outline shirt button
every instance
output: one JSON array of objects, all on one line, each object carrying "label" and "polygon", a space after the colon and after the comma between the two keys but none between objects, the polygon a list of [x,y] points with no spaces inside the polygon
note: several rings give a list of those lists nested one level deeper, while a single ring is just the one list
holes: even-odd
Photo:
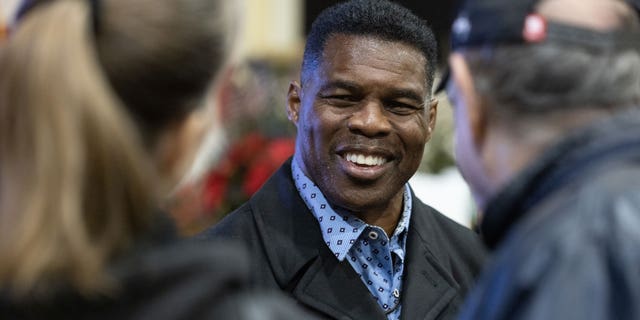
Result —
[{"label": "shirt button", "polygon": [[393,295],[395,298],[399,298],[400,297],[400,293],[398,289],[394,289],[393,291]]},{"label": "shirt button", "polygon": [[370,231],[368,235],[371,240],[375,240],[379,237],[378,233],[374,231]]}]

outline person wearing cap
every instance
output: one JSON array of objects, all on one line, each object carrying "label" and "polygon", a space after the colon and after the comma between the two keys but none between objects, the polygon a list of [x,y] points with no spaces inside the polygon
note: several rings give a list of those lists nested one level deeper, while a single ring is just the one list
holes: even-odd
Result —
[{"label": "person wearing cap", "polygon": [[494,255],[460,314],[461,319],[637,319],[640,315],[640,150],[640,29],[637,1],[607,0],[475,0],[462,6],[452,29],[452,53],[449,60],[451,76],[446,89],[454,107],[456,160],[483,213],[480,224],[481,236]]},{"label": "person wearing cap", "polygon": [[459,225],[417,199],[407,182],[418,168],[424,149],[434,127],[437,104],[431,94],[436,62],[436,44],[433,35],[424,22],[405,8],[387,1],[350,1],[327,8],[314,22],[307,40],[301,71],[301,82],[293,81],[289,88],[287,109],[289,118],[298,128],[295,154],[248,202],[200,237],[206,239],[230,238],[242,240],[252,251],[254,280],[258,285],[283,290],[324,319],[449,319],[455,316],[465,294],[474,281],[483,261],[484,250],[475,233]]}]

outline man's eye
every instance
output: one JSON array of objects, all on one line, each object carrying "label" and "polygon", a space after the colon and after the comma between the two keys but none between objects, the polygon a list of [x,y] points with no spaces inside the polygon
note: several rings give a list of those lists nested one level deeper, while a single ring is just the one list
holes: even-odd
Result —
[{"label": "man's eye", "polygon": [[344,101],[353,102],[357,101],[356,97],[352,95],[333,95],[326,97],[326,99]]},{"label": "man's eye", "polygon": [[386,109],[391,112],[395,114],[402,115],[409,115],[414,113],[422,109],[421,107],[416,106],[399,102],[390,102],[386,104]]},{"label": "man's eye", "polygon": [[325,101],[327,104],[339,107],[349,107],[355,105],[359,100],[357,96],[351,95],[329,95],[322,97]]}]

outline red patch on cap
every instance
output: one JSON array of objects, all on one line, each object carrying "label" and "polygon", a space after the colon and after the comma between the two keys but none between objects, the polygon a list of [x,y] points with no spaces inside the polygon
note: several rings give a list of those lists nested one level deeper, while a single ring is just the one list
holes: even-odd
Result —
[{"label": "red patch on cap", "polygon": [[523,37],[526,42],[534,42],[534,43],[543,41],[546,37],[547,31],[547,23],[544,17],[538,14],[531,14],[526,17],[524,25],[523,33]]}]

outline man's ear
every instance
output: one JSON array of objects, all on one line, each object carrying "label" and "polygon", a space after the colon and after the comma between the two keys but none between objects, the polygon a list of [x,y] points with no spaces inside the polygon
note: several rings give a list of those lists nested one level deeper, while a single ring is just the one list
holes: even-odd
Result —
[{"label": "man's ear", "polygon": [[300,83],[296,81],[291,81],[289,87],[287,97],[287,111],[288,119],[292,122],[297,126],[299,117],[299,113],[301,104],[301,93],[302,91]]},{"label": "man's ear", "polygon": [[438,98],[433,98],[430,103],[429,117],[429,121],[428,126],[429,133],[432,133],[435,128],[437,116],[437,109],[439,102]]},{"label": "man's ear", "polygon": [[474,140],[474,144],[480,149],[487,133],[487,122],[488,120],[486,107],[482,102],[475,88],[474,82],[468,65],[463,56],[459,53],[452,53],[449,59],[449,63],[452,73],[452,80],[459,91],[460,97],[463,101],[457,107],[465,108],[464,113],[468,116],[469,128]]},{"label": "man's ear", "polygon": [[428,134],[425,143],[429,141],[432,136],[433,132],[435,128],[437,116],[437,109],[439,101],[438,99],[434,97],[430,102],[429,100],[429,116],[427,125]]}]

